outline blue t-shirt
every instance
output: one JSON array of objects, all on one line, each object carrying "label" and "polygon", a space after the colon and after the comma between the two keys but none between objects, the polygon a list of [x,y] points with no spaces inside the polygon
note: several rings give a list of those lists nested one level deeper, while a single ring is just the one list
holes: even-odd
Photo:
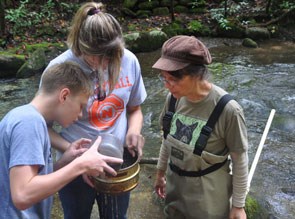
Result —
[{"label": "blue t-shirt", "polygon": [[50,218],[50,213],[52,205],[52,197],[48,198],[37,203],[30,208],[21,211],[15,208],[11,198],[9,172],[10,168],[20,165],[39,165],[39,175],[43,175],[51,173],[53,170],[53,165],[51,155],[50,142],[46,122],[40,113],[31,105],[27,104],[16,108],[12,110],[1,120],[0,125],[0,180],[0,219],[14,218],[29,219],[45,219]]}]

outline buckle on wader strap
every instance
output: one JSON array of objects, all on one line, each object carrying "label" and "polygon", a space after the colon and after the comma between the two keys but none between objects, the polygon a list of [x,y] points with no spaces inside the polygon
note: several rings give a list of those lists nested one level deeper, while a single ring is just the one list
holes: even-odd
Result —
[{"label": "buckle on wader strap", "polygon": [[225,106],[229,101],[233,99],[229,94],[225,94],[225,95],[221,97],[210,116],[206,124],[201,130],[198,140],[196,142],[195,147],[193,153],[198,155],[201,156],[202,152],[206,146],[208,139],[210,136],[217,121],[223,110]]},{"label": "buckle on wader strap", "polygon": [[180,169],[179,167],[170,162],[169,165],[169,166],[171,170],[172,171],[180,176],[193,177],[200,177],[208,174],[217,170],[223,166],[228,160],[229,159],[225,159],[223,162],[219,163],[217,163],[203,170],[197,171],[188,171]]},{"label": "buckle on wader strap", "polygon": [[212,131],[212,128],[206,125],[201,129],[201,131],[199,137],[195,145],[195,147],[193,153],[198,155],[201,156],[202,152],[204,149],[207,143],[208,139],[209,138]]}]

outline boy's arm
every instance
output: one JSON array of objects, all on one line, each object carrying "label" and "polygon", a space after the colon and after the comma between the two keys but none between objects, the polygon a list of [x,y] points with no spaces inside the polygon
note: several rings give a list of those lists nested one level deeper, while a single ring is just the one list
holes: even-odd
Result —
[{"label": "boy's arm", "polygon": [[93,176],[98,176],[107,172],[112,175],[116,175],[116,171],[111,168],[107,163],[122,163],[121,159],[105,156],[98,153],[97,151],[101,138],[98,139],[91,148],[82,155],[74,160],[70,163],[57,171],[46,175],[38,175],[39,166],[35,165],[32,166],[24,165],[15,166],[10,169],[10,184],[11,194],[13,202],[18,209],[23,210],[28,208],[40,201],[55,193],[72,180],[83,173]]}]

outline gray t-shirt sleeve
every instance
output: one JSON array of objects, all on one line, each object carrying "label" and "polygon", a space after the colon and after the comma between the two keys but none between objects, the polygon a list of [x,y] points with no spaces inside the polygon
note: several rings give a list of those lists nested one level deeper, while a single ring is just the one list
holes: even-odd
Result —
[{"label": "gray t-shirt sleeve", "polygon": [[141,71],[140,65],[136,56],[129,51],[127,50],[125,50],[126,57],[129,57],[129,59],[131,63],[128,67],[129,67],[128,71],[133,74],[134,74],[134,84],[133,84],[129,99],[128,104],[130,106],[134,106],[141,105],[144,101],[146,99],[147,95],[143,80],[142,76]]},{"label": "gray t-shirt sleeve", "polygon": [[230,151],[231,152],[235,152],[239,153],[246,152],[248,149],[248,139],[247,132],[246,123],[244,115],[243,110],[239,104],[235,101],[231,101],[228,107],[226,107],[227,113],[227,117],[225,133],[225,141]]}]

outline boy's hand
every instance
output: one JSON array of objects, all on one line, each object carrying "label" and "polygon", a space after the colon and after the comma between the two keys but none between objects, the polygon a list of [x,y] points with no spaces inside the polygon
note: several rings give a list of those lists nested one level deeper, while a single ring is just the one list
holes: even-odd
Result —
[{"label": "boy's hand", "polygon": [[89,149],[84,145],[89,145],[91,142],[91,140],[89,139],[82,138],[78,140],[70,144],[70,145],[65,152],[64,152],[62,157],[56,162],[55,166],[55,170],[60,168],[66,165],[76,158],[80,156],[86,151]]},{"label": "boy's hand", "polygon": [[82,164],[86,169],[85,173],[88,175],[93,176],[103,176],[107,173],[112,174],[110,175],[116,176],[116,171],[111,167],[107,164],[120,164],[124,161],[121,159],[103,155],[98,152],[98,148],[101,142],[101,137],[99,136],[92,146],[78,158]]}]

